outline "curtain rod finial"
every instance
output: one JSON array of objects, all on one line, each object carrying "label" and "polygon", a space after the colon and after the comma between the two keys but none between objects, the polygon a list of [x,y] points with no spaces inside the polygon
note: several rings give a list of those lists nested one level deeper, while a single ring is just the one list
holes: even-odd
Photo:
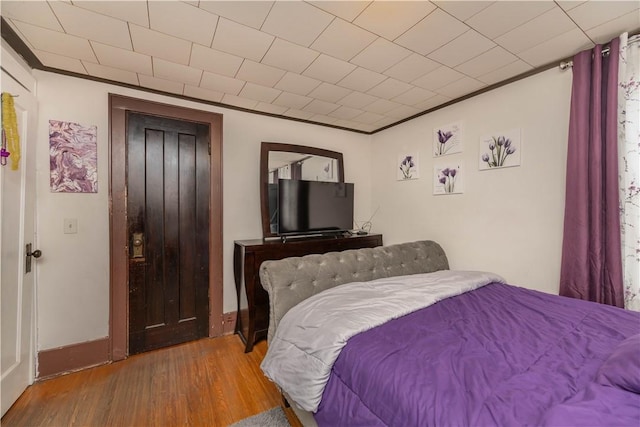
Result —
[{"label": "curtain rod finial", "polygon": [[573,62],[571,61],[563,61],[559,64],[559,68],[564,71],[565,70],[569,69],[567,68],[572,68],[573,64]]}]

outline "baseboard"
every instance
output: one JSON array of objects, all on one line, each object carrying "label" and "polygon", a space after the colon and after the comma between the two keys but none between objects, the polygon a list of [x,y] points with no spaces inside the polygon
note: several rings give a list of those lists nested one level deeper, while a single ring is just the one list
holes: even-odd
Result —
[{"label": "baseboard", "polygon": [[[238,311],[233,312],[225,313],[222,320],[223,324],[223,335],[229,335],[234,333],[237,321],[237,317]],[[248,309],[246,308],[240,311],[241,320],[244,325],[248,324]]]},{"label": "baseboard", "polygon": [[49,378],[63,374],[80,370],[110,362],[110,342],[108,337],[105,338],[42,351],[38,352],[38,366],[36,378],[39,380]]}]

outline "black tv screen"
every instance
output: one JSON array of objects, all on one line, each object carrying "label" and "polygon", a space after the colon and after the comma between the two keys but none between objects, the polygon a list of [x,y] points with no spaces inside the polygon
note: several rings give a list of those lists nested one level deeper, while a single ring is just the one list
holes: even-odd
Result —
[{"label": "black tv screen", "polygon": [[354,185],[350,183],[340,183],[297,180],[287,180],[279,179],[278,184],[278,234],[282,235],[291,234],[302,234],[345,231],[353,228],[354,210]]}]

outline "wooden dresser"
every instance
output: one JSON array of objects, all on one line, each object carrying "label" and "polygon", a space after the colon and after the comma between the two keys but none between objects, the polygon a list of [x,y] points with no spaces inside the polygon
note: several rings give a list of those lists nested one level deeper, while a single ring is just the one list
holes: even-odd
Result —
[{"label": "wooden dresser", "polygon": [[[325,237],[298,239],[290,239],[283,243],[280,239],[268,241],[261,239],[235,241],[234,250],[234,274],[237,293],[238,313],[235,330],[245,344],[245,352],[252,351],[254,343],[261,339],[266,338],[269,320],[268,294],[260,284],[259,275],[259,268],[262,262],[268,260],[274,260],[310,254],[318,254],[335,251],[381,246],[383,242],[381,234],[370,234],[366,235],[356,235],[345,237]],[[242,315],[241,304],[241,297],[244,289],[247,301],[247,316]]]}]

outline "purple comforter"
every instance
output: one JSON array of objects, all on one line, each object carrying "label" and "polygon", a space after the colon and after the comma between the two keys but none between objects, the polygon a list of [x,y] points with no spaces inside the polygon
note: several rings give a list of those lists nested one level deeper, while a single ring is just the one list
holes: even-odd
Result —
[{"label": "purple comforter", "polygon": [[[634,346],[634,335],[640,333],[640,314],[606,306],[495,283],[474,291],[445,300],[355,336],[349,340],[336,361],[315,418],[320,426],[492,426],[551,425],[558,426],[581,425],[640,425],[640,390],[618,386],[607,379],[604,370],[608,365],[628,383],[630,376],[640,377],[639,351]],[[625,352],[616,349],[627,337]],[[626,362],[624,357],[637,358]]]}]

